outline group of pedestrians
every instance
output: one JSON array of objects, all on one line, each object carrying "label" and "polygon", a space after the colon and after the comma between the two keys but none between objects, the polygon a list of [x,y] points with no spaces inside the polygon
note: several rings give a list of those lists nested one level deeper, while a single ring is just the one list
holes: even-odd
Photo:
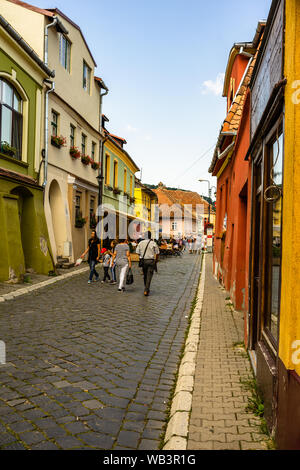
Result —
[{"label": "group of pedestrians", "polygon": [[[100,276],[96,270],[96,266],[101,260],[103,264],[104,274],[102,283],[108,282],[112,285],[117,284],[116,270],[118,273],[119,281],[118,292],[124,292],[125,290],[127,276],[132,267],[132,263],[128,241],[124,239],[117,241],[119,242],[112,241],[109,249],[101,248],[100,240],[97,236],[96,231],[92,231],[87,248],[80,258],[83,259],[88,253],[88,261],[90,268],[90,273],[88,283],[91,284],[95,276],[94,282],[100,281]],[[143,240],[140,241],[136,249],[136,252],[140,258],[139,264],[143,271],[144,283],[144,295],[149,297],[150,291],[150,286],[154,271],[157,270],[157,264],[159,253],[159,248],[155,241],[151,239],[151,232],[147,232]]]}]

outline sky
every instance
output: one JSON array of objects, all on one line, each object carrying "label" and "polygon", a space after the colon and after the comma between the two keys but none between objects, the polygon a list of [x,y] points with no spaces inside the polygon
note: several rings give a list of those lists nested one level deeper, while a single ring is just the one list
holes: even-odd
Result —
[{"label": "sky", "polygon": [[208,172],[219,132],[226,113],[226,98],[222,97],[223,80],[230,51],[234,43],[252,41],[259,20],[266,19],[271,5],[271,0],[228,0],[224,2],[219,0],[86,0],[28,0],[28,2],[43,8],[58,8],[80,26],[98,66],[95,73],[103,79],[110,91],[104,99],[103,111],[110,121],[106,126],[110,132],[128,140],[125,148],[142,171],[136,175],[142,178],[143,183],[154,184],[162,182],[167,186],[189,189],[207,195],[208,183],[200,183],[198,179],[209,179],[212,185],[216,185],[216,181]]}]

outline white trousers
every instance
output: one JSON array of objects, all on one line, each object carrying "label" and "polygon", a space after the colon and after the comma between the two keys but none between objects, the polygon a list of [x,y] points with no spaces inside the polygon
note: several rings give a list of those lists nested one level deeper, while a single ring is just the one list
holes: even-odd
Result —
[{"label": "white trousers", "polygon": [[119,289],[125,288],[126,282],[126,278],[128,267],[128,265],[124,265],[126,266],[119,266],[120,271],[119,276]]}]

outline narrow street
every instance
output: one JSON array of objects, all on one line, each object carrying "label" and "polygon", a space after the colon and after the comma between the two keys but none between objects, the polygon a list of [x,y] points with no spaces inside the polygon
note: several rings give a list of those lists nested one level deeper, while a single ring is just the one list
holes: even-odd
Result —
[{"label": "narrow street", "polygon": [[158,449],[168,403],[188,322],[188,317],[199,279],[201,256],[185,254],[181,257],[163,260],[158,266],[158,273],[154,276],[150,298],[144,298],[142,277],[138,268],[134,268],[135,283],[124,293],[119,293],[116,287],[97,283],[87,285],[87,273],[11,301],[0,304],[0,339],[6,343],[7,364],[0,367],[0,449],[140,449],[153,450]]}]

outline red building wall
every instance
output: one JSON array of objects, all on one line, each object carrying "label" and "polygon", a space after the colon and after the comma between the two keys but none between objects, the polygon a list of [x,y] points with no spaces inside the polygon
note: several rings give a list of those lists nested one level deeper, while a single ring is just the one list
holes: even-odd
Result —
[{"label": "red building wall", "polygon": [[[247,95],[233,153],[230,161],[222,174],[218,177],[217,186],[217,208],[214,255],[214,265],[215,273],[228,292],[236,310],[245,311],[245,344],[247,341],[249,288],[249,265],[251,210],[251,166],[245,159],[250,142],[250,94]],[[242,78],[247,61],[239,61],[239,55],[234,62],[237,67],[233,67],[232,75],[236,74]],[[225,214],[227,214],[227,221],[226,234],[223,227]],[[224,161],[218,163],[219,167],[214,173],[218,173]],[[229,145],[225,142],[222,149]]]}]

